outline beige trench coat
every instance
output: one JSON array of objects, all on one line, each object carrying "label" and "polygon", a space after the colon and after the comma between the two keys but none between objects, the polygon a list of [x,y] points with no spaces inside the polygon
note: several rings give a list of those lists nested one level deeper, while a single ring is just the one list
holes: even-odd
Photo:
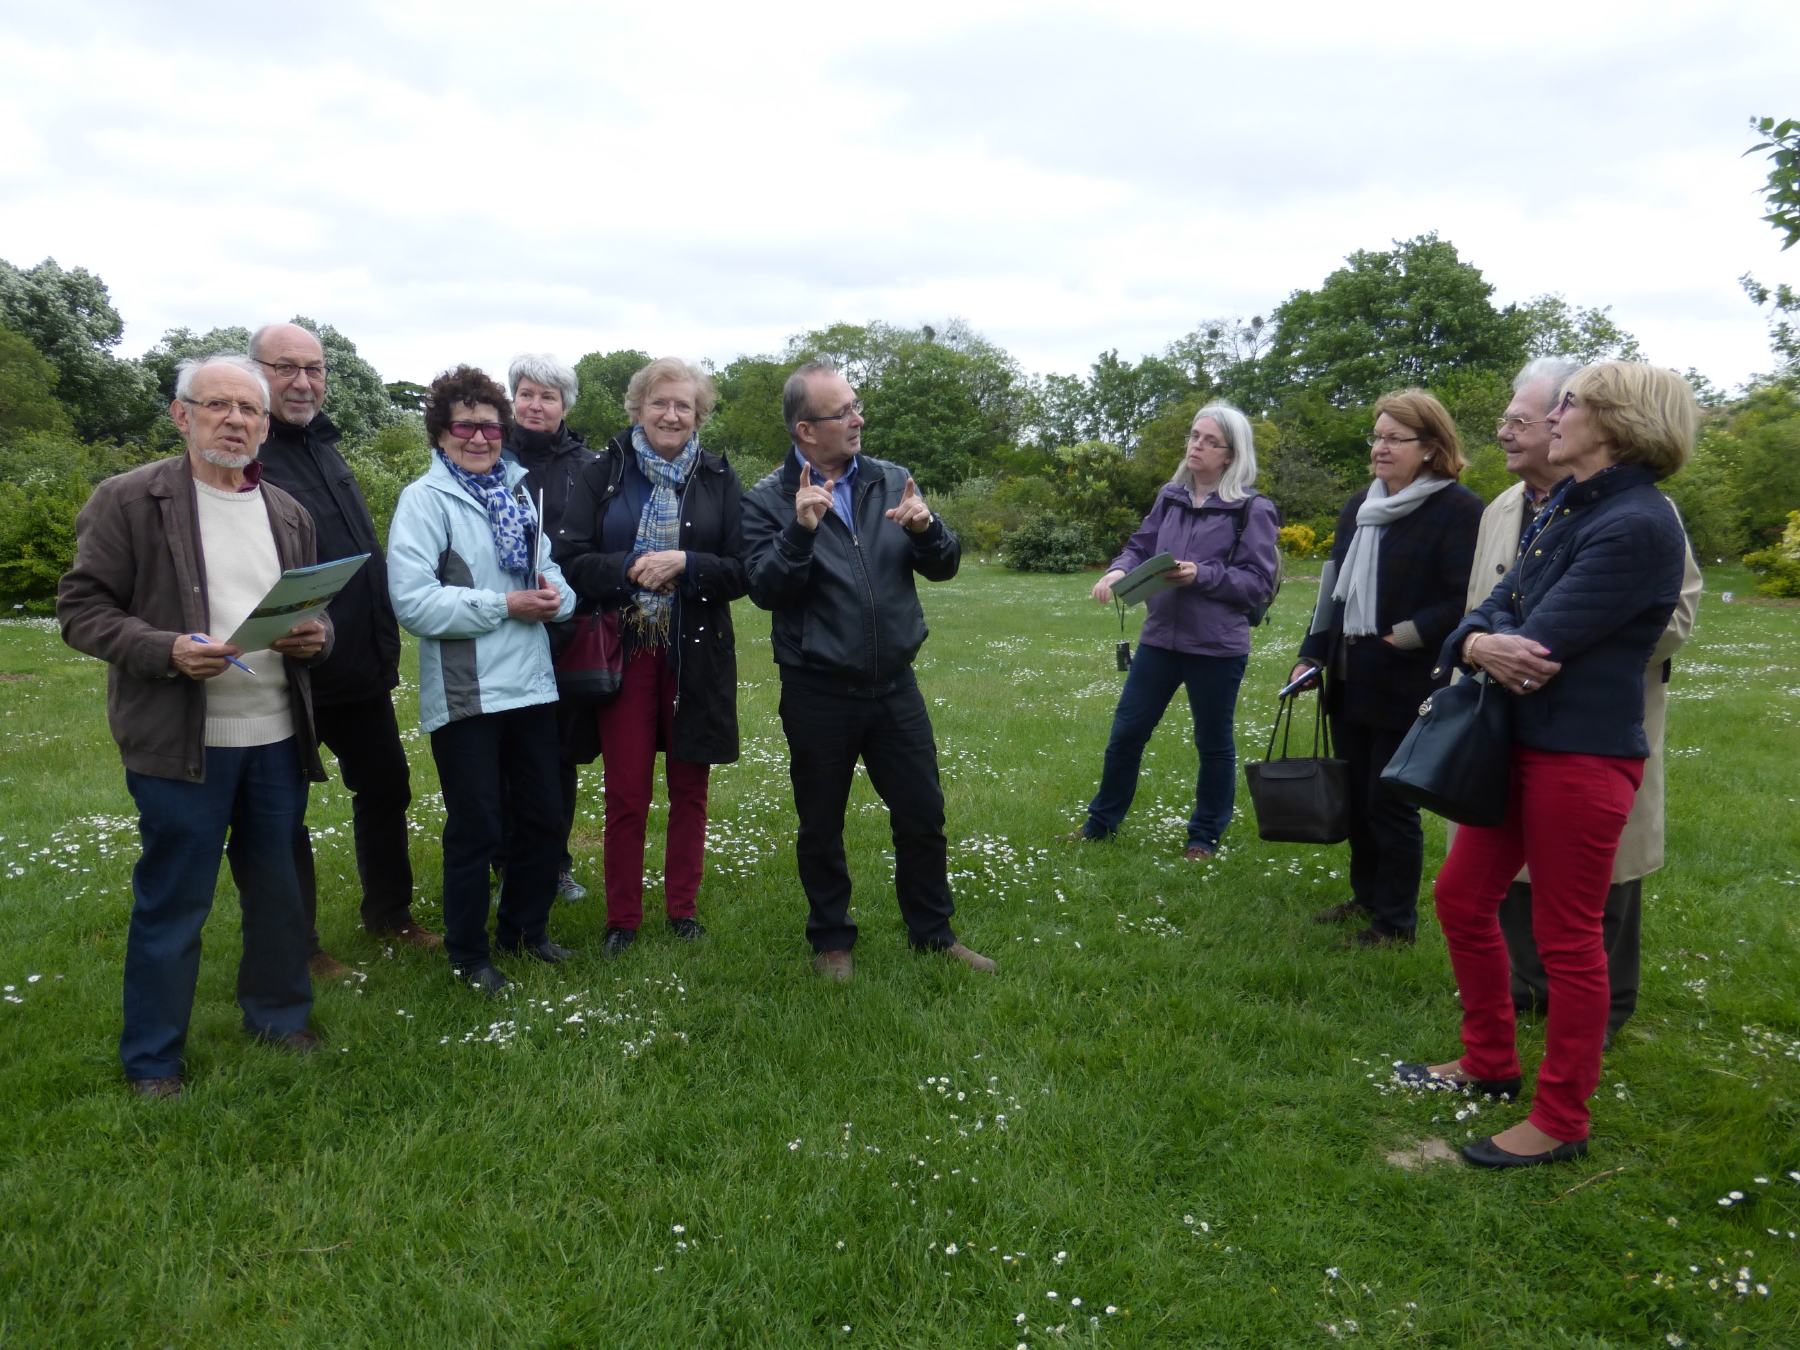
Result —
[{"label": "beige trench coat", "polygon": [[[1615,860],[1613,884],[1635,880],[1659,869],[1664,862],[1664,744],[1667,692],[1661,668],[1686,642],[1692,631],[1703,586],[1702,576],[1690,547],[1686,549],[1681,597],[1646,669],[1644,731],[1650,748],[1641,784],[1622,835]],[[1525,487],[1521,481],[1505,490],[1484,510],[1465,605],[1469,611],[1485,600],[1513,564],[1524,523]],[[1528,869],[1518,879],[1529,880]]]}]

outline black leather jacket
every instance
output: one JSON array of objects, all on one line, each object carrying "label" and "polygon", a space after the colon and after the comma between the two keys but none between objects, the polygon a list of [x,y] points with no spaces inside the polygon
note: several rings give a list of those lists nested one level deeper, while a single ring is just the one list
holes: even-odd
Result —
[{"label": "black leather jacket", "polygon": [[793,511],[799,476],[799,458],[791,451],[782,467],[752,487],[744,497],[744,557],[751,600],[772,613],[773,656],[785,677],[836,691],[875,695],[912,680],[911,665],[928,632],[915,584],[915,573],[935,582],[953,579],[960,566],[960,541],[936,516],[926,530],[913,534],[885,516],[901,501],[909,474],[903,467],[865,455],[857,456],[852,511],[854,532],[830,509],[813,531],[798,524]]}]

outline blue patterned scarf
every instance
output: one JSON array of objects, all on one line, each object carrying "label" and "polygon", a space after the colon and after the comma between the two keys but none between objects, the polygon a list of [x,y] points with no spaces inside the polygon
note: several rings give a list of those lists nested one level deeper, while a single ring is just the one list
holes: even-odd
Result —
[{"label": "blue patterned scarf", "polygon": [[[643,505],[633,549],[633,556],[678,548],[679,540],[681,487],[698,460],[699,444],[696,432],[673,460],[665,460],[652,448],[640,425],[631,430],[637,465],[652,487]],[[673,607],[673,594],[641,590],[635,594],[635,608],[627,621],[647,646],[667,646]]]},{"label": "blue patterned scarf", "polygon": [[510,573],[524,576],[535,590],[534,561],[528,558],[526,540],[527,532],[534,519],[534,514],[528,505],[512,495],[506,488],[504,462],[497,463],[494,473],[478,475],[460,467],[439,449],[435,451],[456,483],[487,510],[497,559],[502,569]]}]

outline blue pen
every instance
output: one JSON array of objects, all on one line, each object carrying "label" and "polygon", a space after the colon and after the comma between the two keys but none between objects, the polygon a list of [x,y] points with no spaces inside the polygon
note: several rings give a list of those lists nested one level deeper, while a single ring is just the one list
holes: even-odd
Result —
[{"label": "blue pen", "polygon": [[[229,655],[224,655],[223,659],[232,665],[254,676],[254,671],[243,662]],[[189,634],[190,640],[205,645],[225,645],[212,643],[208,638],[200,634]]]}]

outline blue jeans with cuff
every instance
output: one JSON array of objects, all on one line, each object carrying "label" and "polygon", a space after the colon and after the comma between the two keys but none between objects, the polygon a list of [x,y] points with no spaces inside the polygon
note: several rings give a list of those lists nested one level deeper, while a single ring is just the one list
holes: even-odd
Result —
[{"label": "blue jeans with cuff", "polygon": [[1143,751],[1176,692],[1185,683],[1194,725],[1194,740],[1199,758],[1195,806],[1188,825],[1187,844],[1215,852],[1232,815],[1236,786],[1236,758],[1233,725],[1239,688],[1247,665],[1247,655],[1218,657],[1188,654],[1148,644],[1138,645],[1114,716],[1100,787],[1088,807],[1089,818],[1083,832],[1095,839],[1112,835],[1122,823],[1134,799]]},{"label": "blue jeans with cuff", "polygon": [[245,1031],[270,1041],[306,1029],[313,1000],[307,965],[307,928],[293,853],[294,835],[304,814],[307,790],[294,738],[255,747],[207,747],[205,782],[192,782],[127,772],[127,785],[138,807],[141,854],[132,874],[134,898],[124,971],[124,1025],[119,1052],[128,1080],[180,1075],[199,973],[202,928],[212,908],[222,858],[228,855],[239,891],[243,947],[236,989]]}]

